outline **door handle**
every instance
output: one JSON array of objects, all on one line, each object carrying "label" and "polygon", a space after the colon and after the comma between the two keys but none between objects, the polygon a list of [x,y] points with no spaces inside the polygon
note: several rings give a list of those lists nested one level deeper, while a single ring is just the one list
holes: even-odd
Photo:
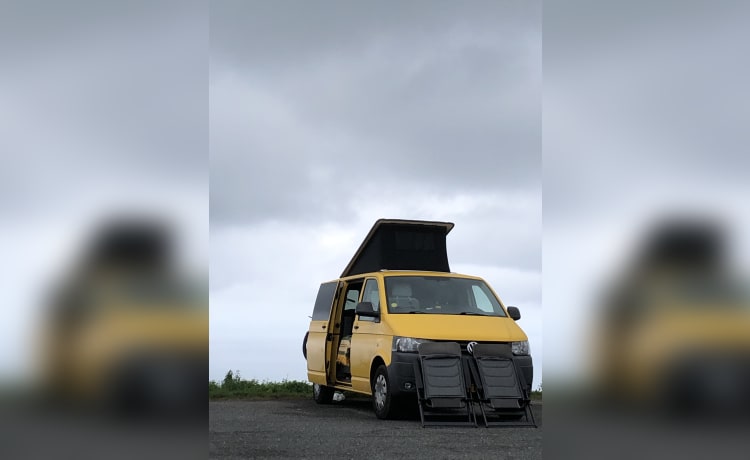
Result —
[{"label": "door handle", "polygon": [[359,329],[359,326],[358,325],[356,326],[354,326],[353,329],[356,329],[354,330]]},{"label": "door handle", "polygon": [[326,325],[322,325],[322,329],[326,329],[327,326]]}]

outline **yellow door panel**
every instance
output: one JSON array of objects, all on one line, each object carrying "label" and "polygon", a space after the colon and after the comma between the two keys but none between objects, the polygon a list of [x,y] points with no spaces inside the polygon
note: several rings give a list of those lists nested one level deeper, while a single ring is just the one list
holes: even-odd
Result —
[{"label": "yellow door panel", "polygon": [[311,321],[307,344],[307,365],[308,379],[312,382],[322,384],[326,384],[326,363],[330,350],[330,343],[327,339],[327,321]]},{"label": "yellow door panel", "polygon": [[357,319],[352,337],[352,343],[350,356],[352,379],[352,389],[369,393],[370,391],[370,369],[373,361],[376,356],[381,356],[388,365],[390,360],[392,337],[382,335],[383,324],[370,321],[362,320]]}]

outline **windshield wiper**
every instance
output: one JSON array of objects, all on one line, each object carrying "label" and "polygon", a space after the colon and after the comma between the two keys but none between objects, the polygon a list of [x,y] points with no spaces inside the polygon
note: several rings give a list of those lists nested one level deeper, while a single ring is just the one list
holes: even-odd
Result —
[{"label": "windshield wiper", "polygon": [[491,315],[490,315],[482,313],[468,312],[464,311],[464,312],[457,313],[460,315],[479,316],[493,316]]},{"label": "windshield wiper", "polygon": [[425,314],[425,312],[423,311],[411,310],[413,311],[409,311],[406,313],[413,314]]}]

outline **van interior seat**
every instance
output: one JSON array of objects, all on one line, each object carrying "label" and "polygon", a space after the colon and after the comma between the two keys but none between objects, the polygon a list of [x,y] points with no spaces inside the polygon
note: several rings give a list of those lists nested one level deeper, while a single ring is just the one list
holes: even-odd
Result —
[{"label": "van interior seat", "polygon": [[412,293],[412,288],[410,284],[403,283],[395,284],[392,290],[392,295],[395,297],[411,297]]},{"label": "van interior seat", "polygon": [[412,297],[412,286],[407,283],[396,283],[391,290],[391,296],[390,300],[391,304],[396,303],[398,307],[419,307],[419,302],[416,298]]}]

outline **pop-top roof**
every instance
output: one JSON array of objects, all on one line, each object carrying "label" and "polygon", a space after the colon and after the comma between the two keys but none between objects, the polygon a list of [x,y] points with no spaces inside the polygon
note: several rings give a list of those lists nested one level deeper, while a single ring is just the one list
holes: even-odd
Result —
[{"label": "pop-top roof", "polygon": [[378,219],[343,272],[342,277],[378,271],[383,269],[394,270],[422,270],[427,271],[450,272],[447,255],[446,244],[446,236],[455,225],[448,222],[389,219]]}]

